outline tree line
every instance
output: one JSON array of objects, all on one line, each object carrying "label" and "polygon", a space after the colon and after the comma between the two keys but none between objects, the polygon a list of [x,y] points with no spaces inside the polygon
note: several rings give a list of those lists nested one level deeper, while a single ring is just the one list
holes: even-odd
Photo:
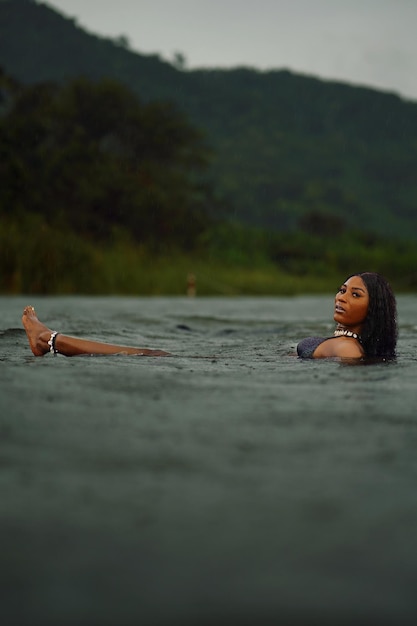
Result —
[{"label": "tree line", "polygon": [[[144,102],[129,88],[113,80],[91,81],[80,78],[63,84],[47,83],[22,86],[2,72],[0,76],[0,291],[4,293],[52,293],[157,292],[161,289],[143,278],[157,268],[160,275],[170,276],[176,264],[182,274],[200,264],[205,268],[209,293],[217,282],[225,293],[229,284],[231,293],[250,291],[257,293],[257,286],[244,281],[256,267],[263,276],[279,272],[293,278],[294,283],[309,276],[314,283],[319,275],[333,281],[336,274],[364,268],[384,272],[403,289],[417,289],[417,255],[413,243],[389,241],[360,229],[353,230],[339,217],[313,208],[298,217],[296,229],[288,233],[245,224],[235,218],[236,208],[232,202],[226,203],[209,172],[212,155],[203,132],[195,127],[173,104],[165,102]],[[172,278],[172,289],[168,279],[163,283],[165,291],[181,292],[181,283]],[[265,290],[274,291],[273,279],[265,282]],[[232,286],[231,269],[236,268],[237,284]],[[215,266],[217,279],[209,279],[210,268]],[[223,269],[228,277],[220,279]]]},{"label": "tree line", "polygon": [[300,75],[283,69],[262,72],[252,68],[186,70],[164,60],[157,55],[140,54],[121,46],[119,42],[86,32],[73,19],[65,17],[44,2],[0,2],[0,20],[1,62],[8,71],[26,85],[53,80],[61,84],[81,75],[93,81],[109,78],[119,81],[140,96],[141,102],[172,101],[197,128],[205,129],[207,145],[213,150],[207,175],[215,186],[216,196],[226,208],[232,205],[237,220],[278,231],[294,232],[308,214],[334,215],[345,222],[346,227],[398,238],[417,238],[417,179],[414,174],[417,151],[417,103],[406,100],[393,93]]},{"label": "tree line", "polygon": [[13,100],[0,120],[1,161],[0,166],[1,203],[0,209],[3,216],[26,213],[40,215],[51,225],[60,225],[95,241],[109,238],[114,228],[125,228],[138,243],[151,242],[155,246],[177,245],[192,248],[210,219],[209,191],[202,175],[209,157],[202,133],[192,126],[172,104],[157,102],[143,104],[127,87],[110,80],[93,83],[84,79],[78,79],[63,86],[43,84],[16,89]]}]

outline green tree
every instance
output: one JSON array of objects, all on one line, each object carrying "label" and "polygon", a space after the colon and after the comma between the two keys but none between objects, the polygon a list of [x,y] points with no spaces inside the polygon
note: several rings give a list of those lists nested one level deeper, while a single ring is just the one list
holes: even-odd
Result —
[{"label": "green tree", "polygon": [[27,212],[40,214],[50,223],[61,224],[94,239],[102,239],[110,236],[114,227],[122,227],[130,231],[138,242],[191,247],[208,225],[210,206],[209,193],[203,177],[208,156],[203,137],[172,104],[157,102],[143,104],[130,90],[114,81],[107,80],[94,83],[81,78],[66,85],[44,84],[22,88],[11,107],[0,120],[1,163],[0,170],[0,211],[4,214]]}]

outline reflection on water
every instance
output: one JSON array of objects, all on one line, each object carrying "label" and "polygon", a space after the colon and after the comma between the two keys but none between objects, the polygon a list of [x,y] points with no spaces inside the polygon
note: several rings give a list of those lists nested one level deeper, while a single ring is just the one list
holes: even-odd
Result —
[{"label": "reflection on water", "polygon": [[[414,623],[416,617],[417,539],[416,458],[417,298],[399,297],[400,338],[397,362],[350,368],[333,361],[302,361],[295,357],[295,344],[304,336],[332,333],[332,298],[139,298],[1,298],[0,357],[1,512],[2,606],[10,624],[151,624]],[[24,304],[33,303],[41,319],[54,329],[95,339],[169,350],[173,358],[122,357],[72,358],[31,355],[19,320]]]}]

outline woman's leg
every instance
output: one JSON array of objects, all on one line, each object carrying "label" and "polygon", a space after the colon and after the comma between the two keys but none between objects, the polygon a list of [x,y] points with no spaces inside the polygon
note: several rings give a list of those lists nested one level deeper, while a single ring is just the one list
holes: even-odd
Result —
[{"label": "woman's leg", "polygon": [[169,353],[159,350],[121,346],[81,339],[64,335],[60,333],[56,335],[53,346],[51,344],[52,331],[38,320],[35,310],[32,306],[26,306],[23,312],[22,320],[29,342],[32,351],[35,356],[42,356],[55,348],[55,351],[66,356],[71,356],[87,354],[98,355],[124,354],[129,355],[158,356],[170,356]]}]

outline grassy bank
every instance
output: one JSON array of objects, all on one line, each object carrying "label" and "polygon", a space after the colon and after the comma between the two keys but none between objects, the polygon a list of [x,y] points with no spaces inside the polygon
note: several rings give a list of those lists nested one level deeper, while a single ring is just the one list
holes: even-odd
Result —
[{"label": "grassy bank", "polygon": [[353,237],[320,239],[297,233],[268,239],[267,234],[248,236],[237,245],[237,237],[228,237],[219,246],[220,238],[216,237],[198,252],[186,253],[177,249],[157,250],[136,243],[124,232],[115,233],[110,242],[100,244],[80,238],[72,231],[47,224],[37,216],[27,216],[20,220],[2,220],[0,232],[0,292],[4,294],[185,295],[190,274],[195,275],[197,295],[290,295],[304,293],[332,293],[346,276],[356,271],[380,271],[388,278],[396,291],[416,291],[417,253],[413,245],[377,242],[359,242]]}]

